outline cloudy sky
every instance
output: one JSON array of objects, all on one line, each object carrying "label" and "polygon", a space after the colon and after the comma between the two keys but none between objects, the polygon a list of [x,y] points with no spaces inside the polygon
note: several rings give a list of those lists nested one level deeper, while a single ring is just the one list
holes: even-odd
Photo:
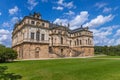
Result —
[{"label": "cloudy sky", "polygon": [[25,16],[36,11],[41,13],[43,19],[48,20],[51,22],[57,23],[58,24],[62,23],[63,25],[67,25],[65,24],[70,23],[70,28],[73,29],[80,27],[81,25],[89,27],[92,32],[93,30],[94,36],[94,41],[95,45],[116,45],[120,44],[120,4],[119,0],[1,0],[0,3],[0,44],[3,44],[10,47],[11,45],[11,33],[14,27],[15,22],[20,20]]}]

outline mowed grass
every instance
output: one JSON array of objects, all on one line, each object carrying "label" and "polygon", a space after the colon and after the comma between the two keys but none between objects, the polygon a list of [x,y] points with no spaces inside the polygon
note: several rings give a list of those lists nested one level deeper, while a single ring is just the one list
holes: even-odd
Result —
[{"label": "mowed grass", "polygon": [[94,58],[120,58],[120,56],[97,56],[95,57],[91,57]]},{"label": "mowed grass", "polygon": [[26,61],[18,61],[10,63],[6,63],[0,64],[0,66],[8,66],[9,70],[8,68],[7,72],[12,72],[18,74],[22,76],[22,80],[120,80],[120,60],[111,60],[93,59],[88,58],[84,59],[64,59],[48,60],[42,60]]}]

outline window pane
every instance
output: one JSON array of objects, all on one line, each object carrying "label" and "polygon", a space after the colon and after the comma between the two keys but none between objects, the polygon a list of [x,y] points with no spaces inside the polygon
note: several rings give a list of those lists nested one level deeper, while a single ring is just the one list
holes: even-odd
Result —
[{"label": "window pane", "polygon": [[46,24],[42,23],[42,27],[46,26],[44,25]]},{"label": "window pane", "polygon": [[34,34],[35,33],[31,32],[31,39],[34,39]]},{"label": "window pane", "polygon": [[35,24],[35,22],[33,21],[31,21],[31,24]]},{"label": "window pane", "polygon": [[39,40],[40,34],[38,31],[36,34],[36,40]]},{"label": "window pane", "polygon": [[45,35],[43,33],[41,36],[41,40],[44,40]]}]

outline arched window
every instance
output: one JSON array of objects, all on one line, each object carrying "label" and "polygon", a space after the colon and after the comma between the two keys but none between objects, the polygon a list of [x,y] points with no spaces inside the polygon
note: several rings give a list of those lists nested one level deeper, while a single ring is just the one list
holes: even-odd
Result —
[{"label": "arched window", "polygon": [[36,33],[36,40],[39,41],[40,39],[40,32],[38,30]]},{"label": "arched window", "polygon": [[63,44],[63,38],[61,36],[61,44]]}]

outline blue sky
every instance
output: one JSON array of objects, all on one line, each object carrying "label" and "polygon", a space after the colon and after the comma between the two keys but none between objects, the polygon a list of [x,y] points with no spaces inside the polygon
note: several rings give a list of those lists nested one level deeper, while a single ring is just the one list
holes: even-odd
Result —
[{"label": "blue sky", "polygon": [[116,45],[120,44],[120,4],[119,0],[1,0],[0,3],[0,44],[3,44],[10,47],[11,45],[11,33],[13,29],[15,23],[20,20],[24,18],[23,17],[30,14],[31,13],[36,12],[40,12],[42,16],[43,19],[48,20],[51,22],[57,23],[58,24],[62,23],[62,25],[67,25],[67,23],[70,23],[70,28],[73,29],[80,27],[82,24],[85,28],[87,25],[94,34],[94,41],[95,45]]}]

